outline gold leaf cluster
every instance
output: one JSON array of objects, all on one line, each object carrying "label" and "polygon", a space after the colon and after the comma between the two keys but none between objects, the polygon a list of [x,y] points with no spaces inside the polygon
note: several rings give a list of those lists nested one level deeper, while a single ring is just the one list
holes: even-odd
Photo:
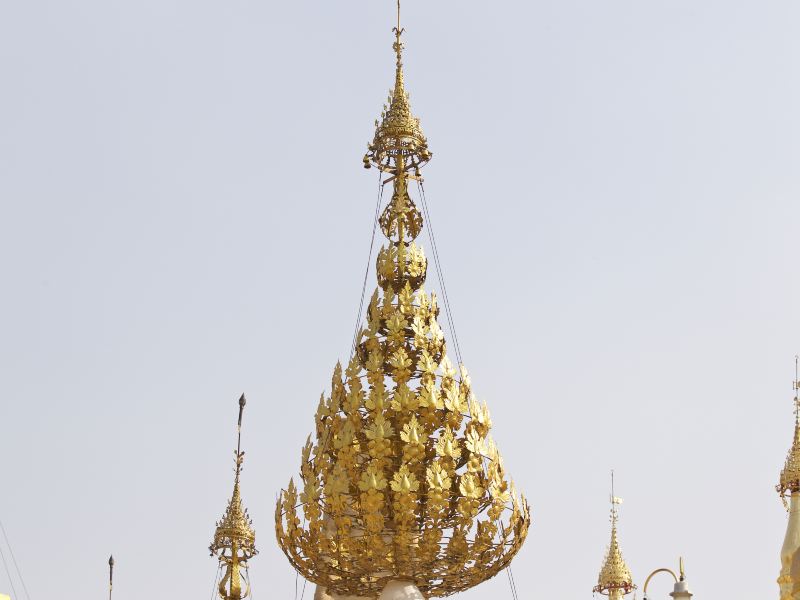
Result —
[{"label": "gold leaf cluster", "polygon": [[465,368],[456,368],[447,357],[445,339],[437,320],[439,308],[436,296],[423,290],[427,264],[422,249],[413,241],[422,228],[422,218],[407,192],[403,169],[398,169],[393,197],[380,221],[389,242],[377,256],[378,288],[372,296],[356,351],[346,367],[336,364],[329,395],[323,395],[317,407],[315,441],[309,439],[302,452],[299,489],[293,479],[275,507],[277,540],[293,566],[307,579],[343,596],[376,597],[389,579],[413,580],[426,597],[440,597],[465,590],[491,577],[508,565],[525,540],[530,522],[529,509],[507,478],[498,449],[489,435],[491,424],[488,409],[475,399]]}]

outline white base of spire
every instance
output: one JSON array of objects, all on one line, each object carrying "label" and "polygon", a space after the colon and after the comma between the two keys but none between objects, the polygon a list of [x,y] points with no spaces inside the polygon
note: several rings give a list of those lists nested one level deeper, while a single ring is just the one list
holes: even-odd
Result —
[{"label": "white base of spire", "polygon": [[685,580],[674,583],[674,591],[670,595],[673,599],[678,600],[690,600],[693,595],[689,590],[688,584]]},{"label": "white base of spire", "polygon": [[[395,580],[388,583],[377,600],[426,600],[418,588],[412,582]],[[314,600],[375,600],[351,596],[342,596],[334,594],[328,594],[324,588],[317,586],[316,591],[314,596]]]},{"label": "white base of spire", "polygon": [[378,600],[426,600],[418,588],[412,582],[406,581],[391,581],[384,589]]},{"label": "white base of spire", "polygon": [[366,600],[353,596],[342,596],[334,594],[328,594],[325,588],[317,586],[316,591],[314,596],[314,600]]},{"label": "white base of spire", "polygon": [[316,591],[314,596],[314,600],[369,600],[353,596],[342,596],[334,594],[328,594],[325,588],[317,586]]}]

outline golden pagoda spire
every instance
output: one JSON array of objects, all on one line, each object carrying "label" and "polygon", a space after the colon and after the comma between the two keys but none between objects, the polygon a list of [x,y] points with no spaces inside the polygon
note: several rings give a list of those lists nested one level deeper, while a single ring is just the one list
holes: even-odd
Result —
[{"label": "golden pagoda spire", "polygon": [[239,398],[239,412],[237,428],[237,448],[235,452],[235,476],[233,492],[223,518],[217,523],[214,538],[209,548],[213,557],[217,556],[221,567],[225,567],[225,574],[219,583],[218,592],[221,600],[241,600],[250,596],[250,587],[247,575],[248,560],[257,554],[255,543],[255,533],[247,509],[243,507],[240,491],[240,477],[245,454],[241,449],[241,428],[243,412],[246,402],[244,394]]},{"label": "golden pagoda spire", "polygon": [[780,600],[795,600],[800,598],[800,563],[798,559],[800,555],[800,376],[798,372],[798,356],[795,360],[794,403],[795,421],[793,442],[780,475],[779,483],[776,488],[789,513],[787,528],[781,552],[781,571],[777,581],[780,587]]},{"label": "golden pagoda spire", "polygon": [[592,590],[608,596],[613,600],[620,600],[627,595],[637,588],[633,583],[632,575],[622,555],[617,530],[619,518],[618,507],[623,501],[614,495],[614,476],[612,471],[611,518],[611,539],[598,579],[598,583]]},{"label": "golden pagoda spire", "polygon": [[498,449],[489,435],[491,424],[488,409],[476,400],[466,368],[454,366],[446,354],[445,336],[438,322],[439,308],[437,297],[424,291],[428,260],[415,240],[423,227],[423,217],[408,193],[408,180],[419,178],[419,170],[431,157],[417,119],[412,116],[403,80],[401,35],[400,21],[394,30],[396,61],[395,86],[363,163],[387,173],[394,187],[392,197],[378,221],[387,241],[377,256],[377,283],[352,358],[344,369],[337,363],[330,393],[321,397],[316,413],[315,441],[310,436],[302,452],[300,489],[292,480],[276,506],[276,534],[279,545],[298,572],[334,597],[397,598],[441,597],[465,590],[491,578],[508,565],[525,540],[530,522],[529,507],[508,481]]},{"label": "golden pagoda spire", "polygon": [[431,159],[432,154],[428,149],[427,141],[421,129],[419,120],[411,112],[409,96],[405,89],[402,56],[404,46],[401,39],[404,30],[400,24],[400,0],[397,1],[397,26],[393,29],[395,40],[393,47],[396,57],[395,85],[388,98],[388,105],[384,105],[380,120],[375,121],[376,130],[373,140],[368,146],[368,151],[363,159],[364,167],[369,168],[373,165],[383,171],[394,173],[412,171],[419,177],[419,169]]},{"label": "golden pagoda spire", "polygon": [[779,483],[776,488],[781,497],[784,501],[795,492],[800,492],[800,374],[798,374],[798,357],[795,357],[796,361],[796,367],[795,380],[793,384],[794,394],[794,405],[795,423],[793,440],[792,445],[787,455],[784,467],[781,472]]}]

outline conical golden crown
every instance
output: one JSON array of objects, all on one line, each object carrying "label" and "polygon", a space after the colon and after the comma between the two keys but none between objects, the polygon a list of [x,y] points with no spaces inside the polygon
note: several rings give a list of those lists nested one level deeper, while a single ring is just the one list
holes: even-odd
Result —
[{"label": "conical golden crown", "polygon": [[615,590],[619,590],[624,594],[630,593],[635,587],[631,572],[622,555],[618,539],[617,528],[618,517],[616,509],[612,509],[612,522],[611,539],[598,579],[598,583],[593,591],[608,595]]},{"label": "conical golden crown", "polygon": [[[784,467],[781,472],[779,483],[776,489],[783,498],[795,492],[800,492],[800,398],[796,393],[794,401],[795,403],[795,427],[792,445],[787,455]],[[795,382],[794,386],[797,393],[800,383]]]},{"label": "conical golden crown", "polygon": [[396,53],[396,68],[394,89],[390,93],[380,120],[376,122],[376,130],[373,140],[368,146],[368,151],[363,160],[366,169],[373,165],[382,170],[393,170],[396,166],[396,157],[404,157],[404,168],[418,173],[420,168],[431,159],[432,154],[428,148],[427,140],[421,129],[420,122],[412,113],[408,94],[405,89],[402,59],[403,44],[400,37],[404,31],[399,26],[395,28],[396,40],[393,47]]},{"label": "conical golden crown", "polygon": [[222,519],[217,523],[213,541],[210,547],[212,554],[227,549],[232,549],[234,545],[252,556],[256,553],[255,544],[255,532],[247,510],[243,505],[241,497],[239,481],[237,475],[232,495]]},{"label": "conical golden crown", "polygon": [[438,322],[439,308],[436,295],[424,292],[428,261],[416,240],[424,221],[407,188],[410,169],[420,166],[422,145],[392,146],[383,133],[396,126],[418,143],[413,123],[406,119],[407,101],[399,74],[392,107],[377,132],[375,151],[382,169],[391,172],[394,192],[379,221],[387,242],[377,255],[377,289],[372,296],[354,354],[344,369],[338,363],[334,370],[330,393],[321,397],[316,414],[316,430],[302,451],[299,489],[292,480],[276,506],[276,533],[279,544],[300,575],[338,595],[376,598],[390,579],[412,580],[427,597],[439,597],[466,590],[497,574],[510,563],[526,537],[530,521],[528,504],[516,494],[505,473],[503,461],[489,434],[491,424],[488,409],[476,400],[465,368],[456,368],[447,357],[444,334]]},{"label": "conical golden crown", "polygon": [[213,555],[218,553],[219,557],[236,555],[241,561],[245,561],[258,553],[255,544],[255,533],[252,522],[247,510],[243,505],[240,490],[240,480],[245,454],[241,449],[241,436],[242,416],[246,401],[243,393],[239,400],[239,407],[237,448],[234,452],[235,460],[235,477],[233,491],[226,510],[221,520],[217,522],[214,537],[209,549]]}]

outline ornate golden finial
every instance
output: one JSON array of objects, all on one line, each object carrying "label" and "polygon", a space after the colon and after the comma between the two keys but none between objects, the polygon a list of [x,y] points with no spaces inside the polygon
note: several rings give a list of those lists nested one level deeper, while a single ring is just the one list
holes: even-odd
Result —
[{"label": "ornate golden finial", "polygon": [[[223,518],[217,523],[214,538],[209,548],[212,555],[217,556],[221,566],[225,567],[225,574],[219,584],[218,592],[221,600],[241,600],[250,596],[250,586],[247,574],[248,560],[257,554],[255,543],[255,533],[247,509],[243,507],[240,492],[240,476],[245,454],[241,449],[241,429],[243,412],[246,402],[244,394],[239,398],[239,412],[237,430],[237,448],[235,452],[235,477],[233,493]],[[245,590],[241,589],[244,582]]]},{"label": "ornate golden finial", "polygon": [[276,506],[276,539],[293,566],[307,579],[337,595],[373,598],[398,581],[417,586],[426,599],[464,591],[496,575],[511,562],[525,539],[530,523],[529,507],[510,482],[496,446],[489,434],[491,423],[487,406],[476,401],[466,368],[453,365],[447,356],[444,334],[437,320],[440,311],[436,295],[424,292],[428,261],[416,240],[423,226],[423,217],[409,195],[408,182],[431,156],[417,119],[411,116],[402,76],[402,29],[398,20],[394,46],[397,56],[396,85],[364,162],[392,175],[393,195],[378,221],[387,241],[377,256],[377,283],[355,351],[346,367],[335,366],[330,394],[321,396],[315,419],[315,441],[310,436],[302,452],[299,487],[292,479]]},{"label": "ornate golden finial", "polygon": [[631,572],[623,557],[619,543],[617,529],[619,519],[618,506],[622,504],[622,500],[614,495],[614,474],[612,470],[611,517],[611,540],[598,579],[598,583],[592,591],[607,595],[614,600],[618,600],[637,588],[633,583]]},{"label": "ornate golden finial", "polygon": [[397,57],[396,62],[397,69],[400,70],[402,66],[402,52],[403,46],[401,40],[401,36],[404,30],[401,27],[401,4],[400,0],[397,0],[397,25],[393,30],[396,35],[396,40],[393,46]]},{"label": "ornate golden finial", "polygon": [[800,359],[797,355],[795,358],[795,379],[793,383],[795,423],[793,441],[792,445],[788,453],[784,467],[780,475],[780,480],[776,488],[785,504],[787,497],[796,492],[800,492],[800,382],[799,363]]},{"label": "ornate golden finial", "polygon": [[395,85],[388,98],[388,108],[386,104],[379,120],[375,122],[376,130],[373,140],[368,146],[368,151],[363,160],[364,168],[374,166],[383,171],[395,174],[408,171],[419,177],[419,169],[430,160],[432,156],[418,119],[412,115],[408,94],[405,90],[402,58],[403,44],[401,38],[404,31],[400,23],[400,4],[398,0],[397,7],[397,25],[393,30],[395,37],[393,47],[396,57]]}]

